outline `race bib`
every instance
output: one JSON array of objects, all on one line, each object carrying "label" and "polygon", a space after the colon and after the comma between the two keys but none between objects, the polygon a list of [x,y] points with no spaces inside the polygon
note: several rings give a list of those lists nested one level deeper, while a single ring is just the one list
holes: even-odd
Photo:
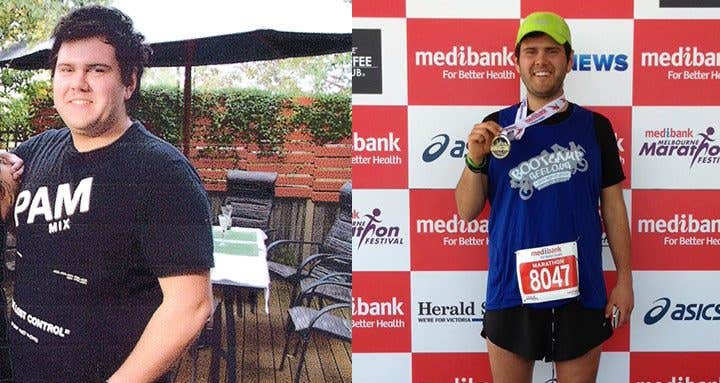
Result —
[{"label": "race bib", "polygon": [[515,251],[518,281],[523,304],[547,302],[579,296],[577,242],[568,242],[566,243]]}]

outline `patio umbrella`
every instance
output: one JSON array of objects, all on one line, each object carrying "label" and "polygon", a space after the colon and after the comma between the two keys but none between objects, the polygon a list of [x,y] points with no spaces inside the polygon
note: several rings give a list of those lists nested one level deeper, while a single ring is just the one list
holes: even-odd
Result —
[{"label": "patio umbrella", "polygon": [[[300,2],[289,0],[264,0],[259,2],[247,3],[223,0],[206,0],[182,7],[173,1],[116,0],[113,5],[127,14],[133,19],[136,30],[143,34],[154,52],[148,67],[185,67],[183,126],[182,138],[184,155],[188,156],[191,118],[191,66],[224,64],[330,54],[350,51],[352,43],[350,19],[351,15],[351,3],[341,0],[315,0],[308,2]],[[26,70],[46,68],[53,40],[47,40],[38,44],[18,43],[0,52],[0,66]]]}]

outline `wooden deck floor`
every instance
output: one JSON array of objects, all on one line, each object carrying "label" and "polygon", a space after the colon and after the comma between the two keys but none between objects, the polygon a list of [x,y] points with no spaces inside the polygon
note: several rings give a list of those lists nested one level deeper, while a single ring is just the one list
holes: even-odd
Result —
[{"label": "wooden deck floor", "polygon": [[[244,303],[244,309],[234,314],[237,333],[236,341],[237,383],[256,382],[260,383],[271,382],[288,383],[293,381],[297,363],[296,358],[290,356],[281,372],[279,368],[285,340],[285,323],[290,300],[291,286],[281,281],[273,281],[271,285],[270,300],[270,314],[265,314],[261,297],[255,310],[251,310],[252,303]],[[301,382],[322,383],[351,383],[351,344],[319,335],[314,335],[308,348],[305,366],[301,372]],[[199,355],[197,382],[208,382],[210,374],[210,349],[202,349]],[[180,364],[176,382],[191,382],[191,358],[187,352]],[[220,381],[224,383],[227,374],[225,363],[220,362]]]}]

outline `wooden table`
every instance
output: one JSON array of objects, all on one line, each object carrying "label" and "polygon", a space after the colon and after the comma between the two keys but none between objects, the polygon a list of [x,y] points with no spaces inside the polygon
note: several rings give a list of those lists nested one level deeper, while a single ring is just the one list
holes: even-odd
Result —
[{"label": "wooden table", "polygon": [[[254,293],[263,292],[265,312],[269,313],[269,295],[270,279],[267,264],[267,251],[265,243],[266,235],[262,230],[253,228],[244,228],[234,227],[223,233],[219,227],[213,227],[214,251],[214,258],[215,266],[211,271],[211,278],[214,288],[218,291],[225,313],[225,318],[227,329],[227,341],[226,350],[222,350],[218,336],[211,362],[211,374],[210,381],[217,381],[219,377],[218,352],[222,353],[226,356],[228,382],[232,383],[236,382],[236,334],[234,313],[236,308],[243,309],[243,300],[237,300],[242,291]],[[221,318],[220,310],[216,310],[215,318],[219,327]]]}]

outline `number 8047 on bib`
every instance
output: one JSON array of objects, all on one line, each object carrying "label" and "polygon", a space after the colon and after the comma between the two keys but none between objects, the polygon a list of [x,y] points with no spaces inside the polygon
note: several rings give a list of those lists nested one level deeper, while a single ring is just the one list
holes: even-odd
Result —
[{"label": "number 8047 on bib", "polygon": [[569,298],[579,295],[578,272],[576,251],[571,250],[574,246],[570,245],[570,249],[559,250],[560,246],[554,248],[556,253],[551,255],[546,253],[541,257],[526,257],[518,254],[517,264],[518,280],[523,303],[537,303]]}]

